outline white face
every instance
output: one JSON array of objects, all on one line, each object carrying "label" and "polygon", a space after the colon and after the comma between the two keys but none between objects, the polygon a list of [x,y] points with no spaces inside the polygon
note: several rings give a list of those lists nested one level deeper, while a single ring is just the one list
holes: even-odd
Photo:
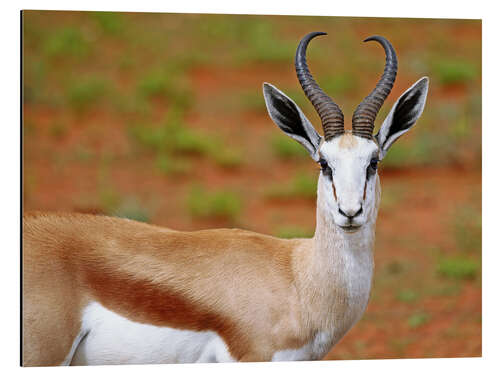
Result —
[{"label": "white face", "polygon": [[323,207],[319,207],[338,226],[347,232],[355,232],[363,226],[375,207],[376,199],[377,164],[380,157],[380,151],[378,145],[373,141],[347,133],[322,143],[318,151],[319,161],[322,168],[318,183],[318,192],[322,197]]},{"label": "white face", "polygon": [[356,136],[348,131],[325,142],[297,105],[281,91],[266,82],[263,87],[264,96],[270,117],[286,134],[304,146],[314,160],[322,165],[322,171],[318,180],[319,209],[338,226],[347,232],[354,232],[360,229],[375,212],[378,196],[377,188],[378,178],[376,167],[378,161],[382,160],[392,144],[412,127],[423,112],[428,89],[428,77],[419,80],[401,95],[393,106],[373,140]]}]

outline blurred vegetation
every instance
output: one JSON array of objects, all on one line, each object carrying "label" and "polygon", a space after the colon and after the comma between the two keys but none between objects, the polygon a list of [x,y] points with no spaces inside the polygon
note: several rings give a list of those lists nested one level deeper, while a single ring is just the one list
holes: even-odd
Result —
[{"label": "blurred vegetation", "polygon": [[416,328],[428,322],[430,318],[429,314],[425,312],[419,312],[412,314],[408,319],[408,325],[412,328]]},{"label": "blurred vegetation", "polygon": [[182,111],[171,111],[168,114],[166,119],[162,124],[146,125],[142,124],[129,127],[129,133],[130,137],[146,150],[153,151],[156,155],[156,165],[160,170],[166,174],[181,172],[181,173],[190,171],[190,162],[186,159],[182,159],[187,155],[191,154],[210,158],[218,165],[225,168],[231,168],[239,166],[242,162],[242,158],[239,152],[224,143],[215,136],[192,131],[187,126],[182,119]]},{"label": "blurred vegetation", "polygon": [[270,140],[273,151],[279,158],[286,159],[298,159],[309,158],[309,155],[302,145],[288,137],[284,137],[281,133],[273,136]]},{"label": "blurred vegetation", "polygon": [[301,227],[289,226],[283,226],[285,227],[280,227],[275,233],[276,236],[282,238],[288,239],[293,238],[309,238],[313,237],[314,233],[314,231],[309,229],[309,230]]},{"label": "blurred vegetation", "polygon": [[195,186],[190,191],[187,202],[189,211],[194,218],[219,218],[226,219],[233,222],[239,217],[242,207],[242,201],[237,193],[230,191],[220,191],[210,192],[199,186]]},{"label": "blurred vegetation", "polygon": [[418,299],[418,295],[414,290],[410,289],[404,289],[406,290],[402,290],[397,293],[397,299],[403,302],[410,303],[414,302]]},{"label": "blurred vegetation", "polygon": [[317,183],[317,178],[318,177],[303,173],[297,173],[292,179],[289,183],[285,185],[281,184],[274,184],[268,189],[266,194],[269,198],[280,199],[300,198],[311,199],[316,199]]},{"label": "blurred vegetation", "polygon": [[479,73],[476,65],[467,61],[442,59],[437,61],[435,68],[437,75],[437,77],[443,85],[447,85],[460,84],[467,83],[474,80],[478,77]]},{"label": "blurred vegetation", "polygon": [[477,261],[462,257],[455,257],[451,258],[445,258],[441,260],[438,264],[438,272],[443,275],[447,277],[459,279],[471,279],[475,278],[478,272],[479,266]]},{"label": "blurred vegetation", "polygon": [[[473,329],[479,320],[481,276],[481,178],[481,139],[482,91],[481,82],[481,22],[472,20],[271,16],[90,12],[25,11],[23,17],[24,204],[26,209],[77,210],[96,212],[188,230],[234,225],[283,238],[311,237],[314,233],[317,167],[302,146],[284,135],[269,119],[262,95],[262,82],[271,82],[293,99],[321,133],[320,120],[297,82],[293,65],[295,49],[301,37],[312,30],[323,30],[330,35],[313,40],[308,50],[308,63],[317,81],[343,109],[347,129],[355,106],[370,92],[384,68],[383,50],[374,43],[361,43],[369,34],[385,35],[398,50],[399,68],[396,84],[376,120],[376,130],[398,97],[421,76],[429,76],[430,88],[425,111],[415,127],[395,143],[381,164],[382,198],[377,228],[374,287],[366,315],[334,350],[334,358],[382,358],[412,356],[432,356],[436,349],[446,352],[451,335],[432,326],[459,327],[466,348],[462,355],[480,355],[480,333]],[[414,351],[417,345],[428,345],[425,351]]]}]

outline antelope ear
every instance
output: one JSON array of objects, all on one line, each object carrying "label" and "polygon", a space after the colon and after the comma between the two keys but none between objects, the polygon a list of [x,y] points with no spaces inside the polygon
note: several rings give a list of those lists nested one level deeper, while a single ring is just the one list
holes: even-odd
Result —
[{"label": "antelope ear", "polygon": [[317,162],[319,161],[318,149],[322,138],[316,131],[313,126],[300,109],[293,101],[277,88],[268,83],[263,83],[263,92],[266,105],[270,117],[283,132],[301,144],[309,153],[313,159]]},{"label": "antelope ear", "polygon": [[423,77],[415,83],[399,97],[375,137],[377,140],[381,150],[381,158],[383,158],[392,144],[402,135],[408,131],[416,122],[421,115],[424,109],[428,90],[429,81],[428,77]]}]

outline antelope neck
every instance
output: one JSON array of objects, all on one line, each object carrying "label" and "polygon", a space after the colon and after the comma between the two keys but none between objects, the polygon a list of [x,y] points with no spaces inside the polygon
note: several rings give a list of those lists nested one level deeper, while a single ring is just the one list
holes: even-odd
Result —
[{"label": "antelope neck", "polygon": [[374,207],[370,210],[367,222],[356,233],[346,233],[334,223],[330,215],[326,212],[321,189],[318,189],[316,230],[310,248],[303,250],[303,271],[298,283],[302,300],[302,305],[311,324],[310,329],[314,332],[328,332],[331,336],[333,346],[343,336],[362,315],[366,307],[370,293],[373,270],[373,252],[375,223],[378,206],[378,197],[374,203]]}]

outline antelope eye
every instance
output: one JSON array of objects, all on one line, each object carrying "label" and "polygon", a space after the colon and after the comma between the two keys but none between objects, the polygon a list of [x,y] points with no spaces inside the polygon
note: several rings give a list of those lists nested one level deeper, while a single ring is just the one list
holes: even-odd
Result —
[{"label": "antelope eye", "polygon": [[373,158],[374,159],[371,159],[370,163],[371,169],[372,167],[375,171],[377,168],[379,160],[377,158]]},{"label": "antelope eye", "polygon": [[320,159],[319,163],[322,169],[322,171],[323,173],[331,178],[332,174],[332,170],[328,164],[324,159]]}]

